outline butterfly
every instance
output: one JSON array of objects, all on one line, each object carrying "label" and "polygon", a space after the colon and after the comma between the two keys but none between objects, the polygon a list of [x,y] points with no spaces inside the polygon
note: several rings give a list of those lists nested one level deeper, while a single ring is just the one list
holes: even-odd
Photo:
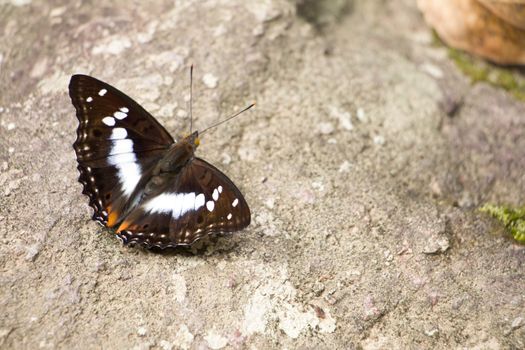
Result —
[{"label": "butterfly", "polygon": [[189,245],[209,234],[232,232],[243,229],[250,224],[250,209],[241,192],[230,179],[213,165],[195,156],[195,151],[199,144],[199,132],[196,131],[176,142],[161,124],[136,102],[122,92],[106,83],[86,75],[72,75],[69,86],[69,92],[79,122],[76,140],[73,145],[77,158],[80,182],[83,186],[83,193],[89,197],[89,204],[94,210],[92,219],[115,231],[117,236],[126,244],[139,244],[149,248],[164,248]]}]

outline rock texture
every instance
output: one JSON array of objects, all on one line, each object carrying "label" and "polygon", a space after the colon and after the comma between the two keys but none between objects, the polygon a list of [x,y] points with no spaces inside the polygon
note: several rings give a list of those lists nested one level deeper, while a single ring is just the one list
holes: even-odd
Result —
[{"label": "rock texture", "polygon": [[[322,6],[311,1],[240,1],[65,2],[11,0],[0,4],[0,161],[0,348],[268,349],[487,348],[525,348],[525,274],[525,248],[508,237],[497,223],[475,211],[484,202],[519,204],[525,202],[525,105],[503,92],[481,83],[471,86],[447,58],[445,49],[433,47],[431,35],[413,1],[325,1]],[[194,122],[200,129],[256,99],[257,109],[204,136],[198,154],[223,169],[240,186],[252,208],[253,224],[245,231],[215,239],[199,249],[158,253],[121,246],[111,233],[92,223],[86,197],[81,194],[72,146],[77,122],[66,89],[71,73],[88,73],[122,89],[153,113],[174,135],[187,131],[188,66],[195,63]]]}]

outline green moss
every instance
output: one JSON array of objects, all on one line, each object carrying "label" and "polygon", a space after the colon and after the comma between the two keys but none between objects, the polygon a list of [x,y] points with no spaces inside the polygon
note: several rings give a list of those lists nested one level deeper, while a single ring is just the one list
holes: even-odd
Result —
[{"label": "green moss", "polygon": [[496,76],[496,83],[501,86],[505,89],[510,91],[519,88],[519,87],[516,80],[510,72],[506,71],[501,71],[499,75]]},{"label": "green moss", "polygon": [[502,88],[514,95],[519,100],[525,101],[525,77],[516,69],[508,67],[499,66],[477,58],[457,49],[449,48],[449,58],[454,61],[459,69],[466,75],[470,77],[473,83],[484,81],[494,86]]},{"label": "green moss", "polygon": [[490,215],[500,221],[510,232],[516,241],[520,242],[525,244],[525,206],[519,208],[515,208],[503,206],[496,206],[487,204],[482,207],[479,210]]},{"label": "green moss", "polygon": [[484,81],[488,80],[488,69],[484,65],[476,64],[469,56],[462,52],[458,50],[454,49],[449,49],[449,56],[456,64],[460,70],[471,78],[473,82]]}]

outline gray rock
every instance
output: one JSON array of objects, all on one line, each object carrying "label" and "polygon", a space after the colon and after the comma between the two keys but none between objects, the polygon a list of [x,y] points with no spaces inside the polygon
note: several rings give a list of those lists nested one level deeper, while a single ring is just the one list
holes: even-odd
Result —
[{"label": "gray rock", "polygon": [[[261,349],[330,348],[460,348],[524,348],[525,329],[522,325],[525,249],[507,238],[495,222],[475,212],[475,207],[484,202],[523,204],[525,189],[525,106],[506,92],[482,83],[471,84],[447,57],[445,49],[435,47],[413,1],[303,1],[275,0],[248,2],[239,0],[211,1],[88,2],[57,5],[45,1],[11,0],[0,5],[0,253],[1,274],[0,302],[0,347],[5,348],[156,348],[254,348]],[[243,191],[253,212],[253,224],[243,231],[210,240],[193,250],[158,254],[139,248],[122,247],[111,232],[94,224],[79,182],[73,150],[77,122],[66,90],[71,73],[87,73],[114,84],[150,110],[175,137],[188,132],[188,66],[195,63],[194,126],[201,129],[255,100],[256,108],[205,135],[197,154],[221,168]],[[330,122],[324,132],[317,127]]]}]

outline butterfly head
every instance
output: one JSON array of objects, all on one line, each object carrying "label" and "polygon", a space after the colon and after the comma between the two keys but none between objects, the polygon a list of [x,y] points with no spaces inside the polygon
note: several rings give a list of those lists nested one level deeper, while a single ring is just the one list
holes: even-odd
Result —
[{"label": "butterfly head", "polygon": [[200,140],[198,131],[195,131],[191,134],[186,136],[183,141],[190,145],[193,149],[194,151],[200,144]]}]

